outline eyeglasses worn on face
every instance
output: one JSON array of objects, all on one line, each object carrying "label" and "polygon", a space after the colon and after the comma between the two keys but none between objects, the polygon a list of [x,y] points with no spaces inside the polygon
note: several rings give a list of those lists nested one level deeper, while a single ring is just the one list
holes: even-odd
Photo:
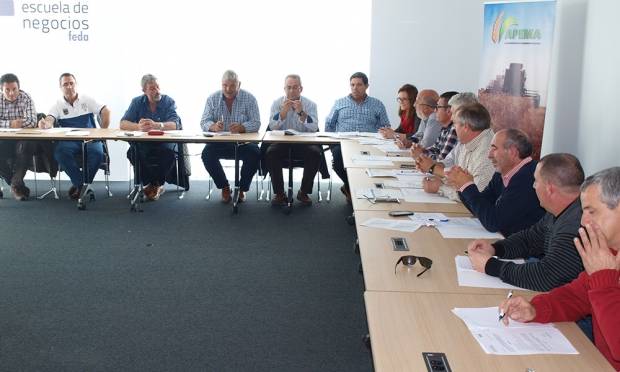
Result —
[{"label": "eyeglasses worn on face", "polygon": [[432,264],[432,260],[426,257],[415,256],[411,255],[407,255],[405,256],[401,256],[397,261],[395,265],[395,275],[399,262],[408,267],[413,266],[418,260],[425,269],[416,276],[419,277],[431,268]]},{"label": "eyeglasses worn on face", "polygon": [[451,107],[450,105],[439,105],[434,108],[438,109],[443,108],[443,109],[447,109]]},{"label": "eyeglasses worn on face", "polygon": [[408,102],[409,100],[410,99],[406,98],[397,97],[396,100],[399,103]]},{"label": "eyeglasses worn on face", "polygon": [[415,105],[420,106],[426,106],[432,108],[434,110],[438,107],[436,106],[423,103],[417,103],[416,101]]}]

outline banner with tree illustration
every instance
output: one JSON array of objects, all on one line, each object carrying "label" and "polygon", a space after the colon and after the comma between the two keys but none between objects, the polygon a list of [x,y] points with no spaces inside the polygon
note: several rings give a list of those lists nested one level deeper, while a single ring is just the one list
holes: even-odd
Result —
[{"label": "banner with tree illustration", "polygon": [[506,128],[518,128],[526,132],[534,145],[534,157],[539,158],[545,118],[555,15],[556,1],[539,1],[505,2],[484,3],[484,24],[483,49],[479,88],[479,98],[491,114],[494,131]]}]

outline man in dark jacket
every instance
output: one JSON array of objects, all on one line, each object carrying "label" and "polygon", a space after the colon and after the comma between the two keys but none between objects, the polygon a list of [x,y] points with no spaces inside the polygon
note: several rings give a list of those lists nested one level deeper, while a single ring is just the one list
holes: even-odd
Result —
[{"label": "man in dark jacket", "polygon": [[462,170],[458,170],[459,175],[452,175],[452,179],[463,203],[480,221],[485,228],[492,232],[500,232],[506,237],[514,233],[525,229],[538,222],[545,212],[540,203],[532,186],[534,182],[534,173],[537,163],[531,159],[532,146],[526,134],[520,130],[511,128],[498,131],[491,142],[488,156],[495,167],[496,171],[487,187],[481,193],[473,182],[473,177]]}]

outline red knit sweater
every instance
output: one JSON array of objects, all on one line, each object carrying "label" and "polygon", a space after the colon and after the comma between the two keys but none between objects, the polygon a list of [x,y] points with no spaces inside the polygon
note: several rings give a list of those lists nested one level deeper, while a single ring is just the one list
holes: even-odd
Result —
[{"label": "red knit sweater", "polygon": [[589,276],[584,270],[573,282],[533,298],[532,303],[536,310],[536,318],[532,321],[542,323],[564,321],[575,321],[592,314],[595,344],[598,349],[616,370],[620,371],[620,270],[607,269],[598,271]]}]

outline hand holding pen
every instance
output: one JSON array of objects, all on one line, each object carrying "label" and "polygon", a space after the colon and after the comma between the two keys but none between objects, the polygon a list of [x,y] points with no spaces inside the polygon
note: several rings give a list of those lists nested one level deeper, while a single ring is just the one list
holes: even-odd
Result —
[{"label": "hand holding pen", "polygon": [[500,319],[505,325],[509,325],[509,319],[521,322],[528,322],[534,320],[536,316],[536,310],[528,300],[520,296],[512,297],[512,291],[508,293],[510,297],[504,300],[500,305]]}]

